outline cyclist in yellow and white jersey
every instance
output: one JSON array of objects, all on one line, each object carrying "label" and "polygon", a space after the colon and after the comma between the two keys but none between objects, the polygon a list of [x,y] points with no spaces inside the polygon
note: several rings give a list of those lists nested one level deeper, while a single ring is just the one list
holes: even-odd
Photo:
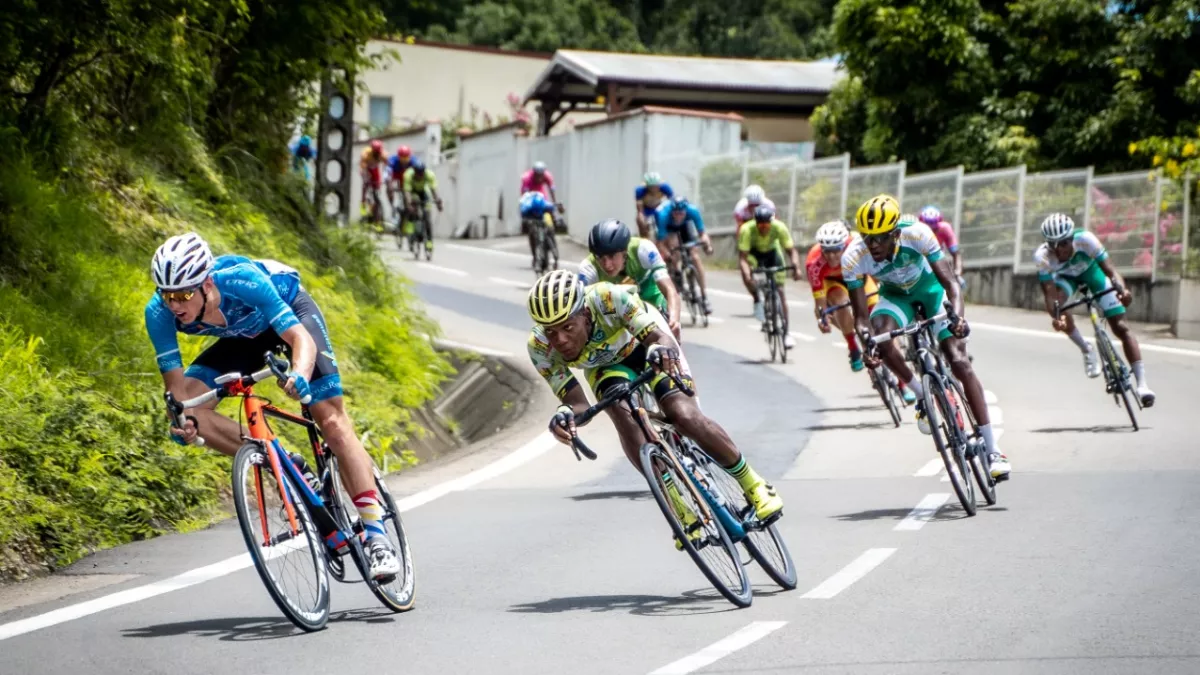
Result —
[{"label": "cyclist in yellow and white jersey", "polygon": [[[581,369],[594,392],[600,398],[615,384],[636,378],[648,365],[677,374],[686,381],[692,380],[687,364],[663,317],[640,300],[635,287],[602,282],[585,287],[577,273],[556,269],[537,280],[528,296],[528,310],[535,323],[528,341],[528,353],[535,367],[562,403],[551,421],[550,430],[561,443],[570,444],[575,415],[588,409],[589,401],[570,369]],[[682,395],[672,379],[661,372],[649,385],[668,420],[695,442],[737,480],[761,520],[780,513],[784,504],[773,488],[749,464],[723,428],[700,410],[695,398]],[[616,428],[626,457],[640,471],[640,450],[643,439],[630,411],[615,405],[606,411]],[[682,522],[690,529],[699,519],[669,485],[670,498]]]},{"label": "cyclist in yellow and white jersey", "polygon": [[[916,305],[920,303],[928,317],[941,313],[944,301],[949,300],[958,316],[957,323],[944,322],[935,326],[935,332],[955,377],[962,383],[964,392],[990,456],[992,476],[999,480],[1007,478],[1012,467],[997,446],[982,386],[967,355],[963,340],[970,332],[964,316],[964,303],[956,276],[946,260],[936,235],[928,226],[918,222],[903,228],[897,228],[901,215],[898,202],[890,195],[879,195],[861,205],[856,214],[857,228],[862,237],[848,245],[842,259],[843,277],[850,292],[856,327],[860,335],[881,334],[917,321]],[[918,428],[925,434],[931,433],[923,406],[923,386],[906,361],[894,341],[879,343],[878,349],[888,367],[917,397]],[[869,311],[864,286],[866,277],[873,277],[879,285],[879,302]],[[879,366],[879,356],[870,356],[865,359],[868,368]]]}]

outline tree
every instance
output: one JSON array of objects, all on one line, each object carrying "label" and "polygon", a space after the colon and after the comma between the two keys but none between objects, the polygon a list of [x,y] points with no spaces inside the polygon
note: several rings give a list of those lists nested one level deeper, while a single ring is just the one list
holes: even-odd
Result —
[{"label": "tree", "polygon": [[510,2],[487,1],[467,7],[458,19],[453,33],[441,27],[434,27],[429,33],[432,38],[477,45],[493,46],[508,49],[552,52],[560,48],[592,49],[610,51],[645,51],[632,21],[603,0],[514,0]]}]

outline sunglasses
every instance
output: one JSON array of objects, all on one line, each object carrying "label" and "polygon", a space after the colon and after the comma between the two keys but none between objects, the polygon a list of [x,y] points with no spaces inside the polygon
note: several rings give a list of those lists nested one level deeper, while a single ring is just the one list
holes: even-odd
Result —
[{"label": "sunglasses", "polygon": [[159,291],[160,295],[165,302],[185,302],[190,300],[199,291],[199,286],[188,289],[170,291],[164,290]]},{"label": "sunglasses", "polygon": [[876,244],[888,242],[892,236],[892,232],[886,232],[888,233],[874,234],[864,236],[864,242],[868,244]]}]

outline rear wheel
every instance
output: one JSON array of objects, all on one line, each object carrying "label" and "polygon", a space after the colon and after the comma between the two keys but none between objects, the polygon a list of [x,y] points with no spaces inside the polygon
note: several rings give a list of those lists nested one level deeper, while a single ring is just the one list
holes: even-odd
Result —
[{"label": "rear wheel", "polygon": [[924,404],[928,423],[937,449],[944,461],[951,484],[962,506],[969,516],[974,516],[977,511],[970,465],[965,456],[965,441],[958,421],[962,414],[956,407],[952,406],[940,382],[935,378],[927,374],[921,378],[924,389]]},{"label": "rear wheel", "polygon": [[[285,469],[282,473],[282,486],[272,469],[266,450],[258,443],[251,442],[242,446],[233,461],[233,494],[237,516],[249,554],[269,594],[286,617],[299,628],[310,632],[324,628],[329,618],[330,596],[325,547],[305,503],[298,497],[301,493]],[[284,498],[285,493],[298,529],[293,529]]]},{"label": "rear wheel", "polygon": [[1097,330],[1097,344],[1105,365],[1105,376],[1109,383],[1109,387],[1116,398],[1123,403],[1134,430],[1139,431],[1139,427],[1132,399],[1136,400],[1136,405],[1140,406],[1140,401],[1133,390],[1132,378],[1116,350],[1106,330]]},{"label": "rear wheel", "polygon": [[[699,319],[703,314],[703,309],[700,305],[700,299],[697,290],[697,285],[694,271],[690,266],[686,266],[683,273],[684,279],[684,286],[683,291],[685,295],[684,299],[687,304],[692,326],[696,325]],[[705,323],[707,323],[706,316]]]},{"label": "rear wheel", "polygon": [[390,543],[400,563],[400,571],[393,580],[385,584],[369,581],[368,585],[372,592],[386,607],[396,612],[408,611],[415,606],[415,579],[413,561],[408,538],[394,501],[378,469],[374,469],[376,488],[381,498],[385,511],[383,522]]},{"label": "rear wheel", "polygon": [[[657,444],[648,443],[642,446],[640,454],[643,473],[660,508],[675,536],[704,575],[722,596],[738,607],[748,607],[752,602],[752,589],[746,572],[736,548],[725,529],[712,514],[708,504],[696,499],[687,476],[681,474],[676,463],[667,456],[665,450]],[[700,535],[695,542],[690,538],[668,495],[667,482],[675,484],[683,504],[699,518]]]}]

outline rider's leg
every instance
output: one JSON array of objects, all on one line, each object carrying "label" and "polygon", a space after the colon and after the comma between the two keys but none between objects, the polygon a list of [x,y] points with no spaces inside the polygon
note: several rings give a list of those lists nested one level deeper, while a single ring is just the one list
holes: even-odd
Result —
[{"label": "rider's leg", "polygon": [[[185,415],[195,416],[200,435],[207,445],[226,455],[233,456],[243,444],[243,435],[250,433],[236,421],[218,413],[215,409],[218,401],[213,401],[198,408],[185,410]],[[203,380],[187,376],[184,381],[184,389],[183,398],[192,398],[203,394],[214,386]]]},{"label": "rider's leg", "polygon": [[[877,348],[886,366],[902,383],[906,383],[918,397],[923,395],[923,389],[920,382],[905,360],[894,339],[879,344]],[[899,327],[899,321],[892,313],[877,312],[872,314],[870,320],[873,334],[877,335],[889,332]]]},{"label": "rider's leg", "polygon": [[702,294],[706,295],[707,290],[706,281],[706,274],[701,261],[700,249],[694,246],[689,252],[696,271],[697,280]]},{"label": "rider's leg", "polygon": [[1008,476],[1011,470],[1010,464],[1004,454],[999,449],[991,423],[983,387],[974,371],[963,341],[953,337],[946,337],[941,343],[943,353],[949,362],[954,376],[961,384],[969,406],[977,423],[979,433],[983,440],[990,459],[991,467],[991,475],[995,478],[1002,479]]},{"label": "rider's leg", "polygon": [[1133,372],[1139,392],[1145,398],[1143,390],[1149,391],[1146,381],[1145,371],[1139,344],[1136,337],[1130,329],[1124,314],[1110,316],[1107,321],[1113,332],[1122,342],[1123,350]]}]

